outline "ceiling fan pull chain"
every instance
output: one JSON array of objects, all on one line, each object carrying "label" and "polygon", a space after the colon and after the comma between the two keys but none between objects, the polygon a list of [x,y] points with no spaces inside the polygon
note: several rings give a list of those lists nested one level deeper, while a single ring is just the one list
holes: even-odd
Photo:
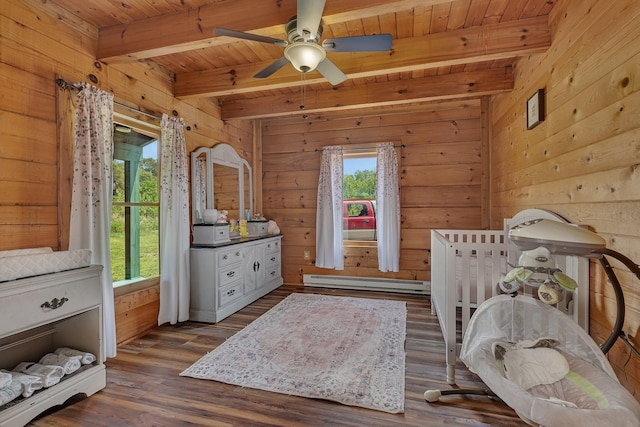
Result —
[{"label": "ceiling fan pull chain", "polygon": [[305,109],[305,73],[301,73],[301,79],[302,83],[301,88],[301,102],[300,109],[303,110]]}]

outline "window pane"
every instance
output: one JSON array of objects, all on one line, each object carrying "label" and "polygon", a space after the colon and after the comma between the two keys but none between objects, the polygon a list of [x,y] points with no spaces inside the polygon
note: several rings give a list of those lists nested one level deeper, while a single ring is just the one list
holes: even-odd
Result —
[{"label": "window pane", "polygon": [[142,207],[140,216],[141,220],[140,239],[140,276],[145,278],[159,276],[159,209],[156,205],[152,207]]},{"label": "window pane", "polygon": [[112,208],[112,216],[110,240],[110,249],[112,273],[113,282],[125,280],[125,240],[124,235],[125,223],[124,206],[114,206]]},{"label": "window pane", "polygon": [[139,167],[140,193],[140,201],[144,203],[159,203],[158,193],[159,195],[158,186],[158,141],[155,140],[143,147],[143,155]]},{"label": "window pane", "polygon": [[[112,210],[112,220],[110,242],[112,273],[113,282],[153,277],[159,275],[159,237],[158,224],[159,208],[155,206],[134,207],[114,206]],[[138,218],[138,221],[131,221],[132,218]]]},{"label": "window pane", "polygon": [[116,126],[114,134],[113,191],[113,199],[111,237],[112,276],[115,286],[124,282],[157,276],[159,275],[159,192],[158,169],[158,139],[137,132],[124,126]]},{"label": "window pane", "polygon": [[376,188],[376,156],[371,157],[344,157],[343,166],[343,240],[376,241],[376,221],[375,210]]}]

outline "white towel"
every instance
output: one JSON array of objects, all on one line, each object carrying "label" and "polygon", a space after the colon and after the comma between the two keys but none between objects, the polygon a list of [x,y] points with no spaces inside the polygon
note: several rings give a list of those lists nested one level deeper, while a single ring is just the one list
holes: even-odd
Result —
[{"label": "white towel", "polygon": [[0,388],[0,406],[12,401],[22,394],[22,384],[19,382],[14,380],[8,385],[4,387]]},{"label": "white towel", "polygon": [[80,360],[82,364],[88,364],[92,363],[97,360],[94,354],[66,347],[60,347],[54,351],[55,354],[59,354],[67,356],[81,356]]},{"label": "white towel", "polygon": [[33,362],[22,362],[15,367],[14,371],[36,376],[41,377],[45,388],[58,384],[64,375],[64,370],[62,367],[53,365],[44,365]]},{"label": "white towel", "polygon": [[19,372],[11,372],[2,370],[2,372],[8,373],[12,376],[13,380],[17,381],[21,383],[23,387],[22,394],[25,397],[29,397],[36,391],[42,389],[44,385],[41,377],[26,374]]},{"label": "white towel", "polygon": [[10,373],[2,371],[0,371],[0,388],[2,388],[6,387],[10,385],[12,381],[12,377]]},{"label": "white towel", "polygon": [[81,360],[82,356],[68,356],[60,354],[48,353],[40,359],[39,363],[43,365],[51,365],[60,366],[63,368],[66,375],[73,373],[80,369],[81,365]]}]

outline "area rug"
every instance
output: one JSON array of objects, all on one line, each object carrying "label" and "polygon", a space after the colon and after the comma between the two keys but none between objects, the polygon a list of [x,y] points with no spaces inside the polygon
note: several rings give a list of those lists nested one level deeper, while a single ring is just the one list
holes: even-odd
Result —
[{"label": "area rug", "polygon": [[299,396],[329,400],[352,406],[357,406],[392,413],[404,413],[406,306],[404,302],[360,298],[293,293],[184,371],[180,375],[223,382],[240,386]]}]

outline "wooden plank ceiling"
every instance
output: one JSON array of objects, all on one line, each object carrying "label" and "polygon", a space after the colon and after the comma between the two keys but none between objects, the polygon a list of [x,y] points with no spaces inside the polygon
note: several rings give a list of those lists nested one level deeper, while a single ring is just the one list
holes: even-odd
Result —
[{"label": "wooden plank ceiling", "polygon": [[214,27],[224,27],[286,40],[285,24],[296,12],[296,0],[52,0],[56,6],[98,28],[98,59],[107,63],[135,61],[153,61],[175,75],[174,95],[179,98],[215,97],[221,103],[223,119],[270,117],[298,114],[303,103],[307,112],[331,111],[385,105],[399,105],[446,99],[471,98],[513,89],[512,68],[519,57],[545,51],[552,44],[548,16],[557,0],[327,0],[323,16],[323,39],[329,38],[390,33],[394,39],[391,52],[359,53],[328,53],[328,57],[348,76],[348,80],[334,87],[315,71],[303,75],[288,64],[267,79],[256,79],[251,76],[283,55],[283,48],[275,45],[213,35]]}]

